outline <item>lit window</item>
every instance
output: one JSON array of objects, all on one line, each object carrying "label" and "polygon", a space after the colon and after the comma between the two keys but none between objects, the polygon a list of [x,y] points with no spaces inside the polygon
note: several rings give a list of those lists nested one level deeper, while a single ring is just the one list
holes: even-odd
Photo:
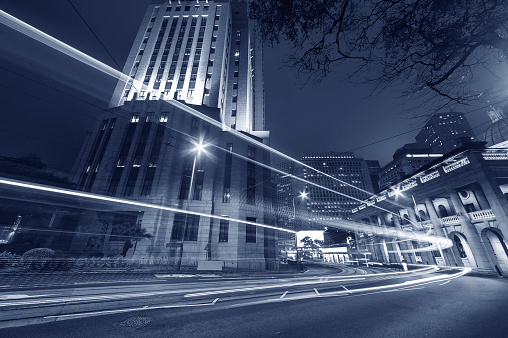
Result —
[{"label": "lit window", "polygon": [[137,156],[134,158],[133,167],[141,167],[141,156]]},{"label": "lit window", "polygon": [[136,123],[139,122],[139,114],[133,114],[133,115],[130,122],[132,123]]},{"label": "lit window", "polygon": [[161,118],[160,116],[159,122],[164,123],[168,121],[168,113],[163,113],[165,112],[161,113]]},{"label": "lit window", "polygon": [[126,158],[125,157],[121,157],[118,159],[117,166],[118,167],[125,167],[125,162]]}]

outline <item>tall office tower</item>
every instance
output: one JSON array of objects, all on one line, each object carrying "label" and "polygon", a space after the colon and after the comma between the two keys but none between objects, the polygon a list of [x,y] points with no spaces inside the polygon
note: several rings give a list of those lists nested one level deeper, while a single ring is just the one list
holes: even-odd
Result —
[{"label": "tall office tower", "polygon": [[132,79],[127,82],[120,80],[117,85],[109,107],[121,105],[128,101],[139,100],[178,99],[190,104],[219,108],[221,121],[225,127],[247,132],[265,131],[264,95],[262,65],[263,52],[261,43],[255,32],[253,23],[248,18],[248,2],[231,0],[183,1],[152,0],[144,17],[123,71]]},{"label": "tall office tower", "polygon": [[[308,200],[307,205],[312,217],[314,221],[313,227],[319,229],[322,227],[319,223],[320,218],[335,219],[348,218],[351,214],[351,210],[360,204],[362,200],[370,196],[368,192],[374,191],[367,161],[361,158],[355,158],[353,152],[331,152],[305,153],[300,161],[324,173],[333,177],[332,179],[311,169],[304,168],[305,178],[309,181],[326,188],[324,189],[313,185],[307,184]],[[345,195],[340,195],[325,189],[329,189]],[[356,200],[352,199],[346,196],[354,197]]]},{"label": "tall office tower", "polygon": [[[276,268],[276,231],[259,225],[275,225],[274,196],[270,171],[256,163],[270,164],[270,153],[258,145],[268,140],[268,132],[264,131],[264,108],[261,52],[248,19],[246,3],[237,1],[171,1],[153,0],[145,16],[124,70],[134,79],[127,83],[119,81],[108,109],[102,113],[101,120],[83,146],[74,171],[74,179],[79,189],[136,202],[113,206],[105,205],[83,217],[72,246],[74,251],[90,255],[108,255],[121,254],[125,233],[138,233],[142,228],[152,239],[137,240],[135,247],[123,246],[123,254],[147,260],[162,260],[170,264],[193,266],[207,270],[227,268],[257,270]],[[229,126],[241,132],[231,133]],[[204,152],[197,144],[208,149]]]},{"label": "tall office tower", "polygon": [[[293,176],[299,177],[303,177],[303,169],[298,165],[290,161],[285,161],[280,163],[275,167],[287,174],[278,173],[276,176],[276,184],[277,188],[276,199],[277,224],[281,227],[292,230],[301,230],[305,229],[308,219],[307,215],[306,200],[301,195],[305,190],[305,183],[294,178]],[[280,239],[294,239],[294,234],[288,233],[278,235]]]},{"label": "tall office tower", "polygon": [[424,127],[422,129],[416,136],[416,141],[421,148],[431,148],[433,152],[438,153],[445,154],[473,140],[475,136],[469,123],[463,113],[453,112],[448,112],[446,113],[437,113],[431,116]]},{"label": "tall office tower", "polygon": [[433,153],[432,149],[428,148],[422,148],[416,143],[409,143],[396,150],[393,156],[393,160],[381,168],[379,172],[379,179],[378,183],[381,190],[391,186],[405,178],[407,176],[412,174],[421,167],[443,156],[443,154],[439,154]]}]

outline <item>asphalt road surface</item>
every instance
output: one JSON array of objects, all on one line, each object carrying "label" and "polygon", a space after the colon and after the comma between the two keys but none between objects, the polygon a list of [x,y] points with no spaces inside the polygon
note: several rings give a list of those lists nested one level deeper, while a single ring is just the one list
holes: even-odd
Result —
[{"label": "asphalt road surface", "polygon": [[439,271],[429,269],[404,273],[371,269],[347,269],[341,273],[302,274],[294,276],[220,277],[160,276],[161,283],[47,289],[18,292],[0,292],[0,337],[250,337],[508,337],[508,279],[460,276],[461,272],[456,270]]}]

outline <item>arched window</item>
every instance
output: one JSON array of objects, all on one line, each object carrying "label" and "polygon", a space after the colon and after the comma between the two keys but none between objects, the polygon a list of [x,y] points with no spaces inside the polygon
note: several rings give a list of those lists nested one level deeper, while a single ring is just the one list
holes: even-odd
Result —
[{"label": "arched window", "polygon": [[427,215],[425,211],[423,210],[419,210],[419,212],[418,213],[421,220],[427,220]]},{"label": "arched window", "polygon": [[438,211],[441,218],[449,216],[448,215],[448,213],[446,209],[443,205],[439,205],[438,207]]},{"label": "arched window", "polygon": [[467,256],[464,249],[460,239],[457,235],[454,235],[454,241],[461,258],[467,258]]}]

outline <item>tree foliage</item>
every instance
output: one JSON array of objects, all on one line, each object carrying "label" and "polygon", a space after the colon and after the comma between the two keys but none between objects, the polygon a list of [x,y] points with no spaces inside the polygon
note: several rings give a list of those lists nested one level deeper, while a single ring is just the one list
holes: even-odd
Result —
[{"label": "tree foliage", "polygon": [[[264,40],[273,44],[285,41],[291,44],[294,52],[288,59],[288,64],[312,79],[319,81],[326,77],[336,64],[350,63],[346,76],[356,82],[375,84],[375,92],[392,85],[405,84],[407,89],[406,94],[416,93],[438,105],[464,104],[481,97],[486,100],[497,94],[496,90],[503,89],[508,78],[508,71],[501,75],[498,69],[505,70],[508,51],[508,1],[503,0],[287,0],[252,0],[250,16],[258,21],[260,33]],[[490,75],[491,79],[485,79],[485,75]]]}]

